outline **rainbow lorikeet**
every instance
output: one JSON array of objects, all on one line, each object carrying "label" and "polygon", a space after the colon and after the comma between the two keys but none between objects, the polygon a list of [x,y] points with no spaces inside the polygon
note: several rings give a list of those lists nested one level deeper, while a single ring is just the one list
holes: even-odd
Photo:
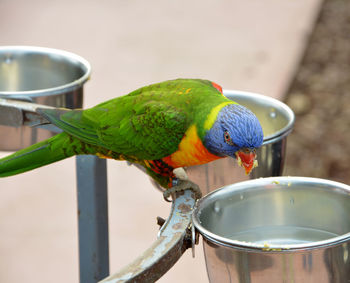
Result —
[{"label": "rainbow lorikeet", "polygon": [[126,160],[141,166],[158,184],[167,189],[174,188],[166,191],[168,196],[171,191],[193,187],[196,185],[185,178],[177,176],[173,169],[194,165],[203,164],[223,157],[230,156],[236,158],[240,165],[244,167],[247,174],[257,165],[255,149],[263,144],[263,134],[261,126],[255,115],[249,110],[223,96],[221,87],[213,82],[197,79],[177,79],[150,85],[136,90],[128,94],[102,103],[89,109],[83,110],[53,109],[38,109],[39,113],[52,123],[63,130],[63,132],[43,141],[21,150],[0,160],[0,177],[14,175],[76,155],[83,154],[92,154],[105,158],[110,158],[118,160]]}]

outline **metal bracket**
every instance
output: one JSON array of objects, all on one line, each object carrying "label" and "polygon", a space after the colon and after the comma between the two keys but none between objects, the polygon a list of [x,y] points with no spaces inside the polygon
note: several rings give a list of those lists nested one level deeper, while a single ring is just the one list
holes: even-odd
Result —
[{"label": "metal bracket", "polygon": [[61,130],[52,124],[48,124],[48,121],[36,112],[38,108],[55,109],[55,107],[39,104],[29,102],[20,100],[3,98],[0,97],[0,125],[15,127],[28,126],[35,126],[49,130],[55,132],[61,132]]}]

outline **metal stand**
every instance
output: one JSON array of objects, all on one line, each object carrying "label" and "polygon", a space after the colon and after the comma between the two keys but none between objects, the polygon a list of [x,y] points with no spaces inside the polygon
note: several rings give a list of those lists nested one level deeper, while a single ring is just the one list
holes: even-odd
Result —
[{"label": "metal stand", "polygon": [[78,218],[79,246],[80,281],[80,283],[94,283],[99,281],[109,275],[109,253],[108,230],[108,212],[106,160],[100,159],[98,157],[89,155],[76,156],[77,180]]}]

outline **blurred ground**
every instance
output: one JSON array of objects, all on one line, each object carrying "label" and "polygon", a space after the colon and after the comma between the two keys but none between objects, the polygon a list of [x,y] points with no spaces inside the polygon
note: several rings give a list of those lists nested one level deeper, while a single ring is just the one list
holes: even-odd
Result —
[{"label": "blurred ground", "polygon": [[294,130],[288,138],[287,161],[285,175],[295,175],[319,177],[338,181],[350,184],[350,58],[350,2],[346,0],[326,0],[323,6],[311,37],[303,59],[288,93],[286,100],[296,114],[296,121]]}]

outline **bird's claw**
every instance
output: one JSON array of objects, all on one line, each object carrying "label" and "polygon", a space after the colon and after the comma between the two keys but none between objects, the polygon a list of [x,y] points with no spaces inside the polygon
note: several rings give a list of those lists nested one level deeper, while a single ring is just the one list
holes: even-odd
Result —
[{"label": "bird's claw", "polygon": [[177,178],[173,180],[173,187],[170,188],[165,191],[164,190],[163,196],[165,201],[170,202],[171,202],[169,199],[170,195],[177,192],[184,191],[188,189],[190,189],[194,192],[195,196],[195,199],[200,199],[202,196],[202,194],[198,185],[188,180],[184,180],[178,179]]}]

